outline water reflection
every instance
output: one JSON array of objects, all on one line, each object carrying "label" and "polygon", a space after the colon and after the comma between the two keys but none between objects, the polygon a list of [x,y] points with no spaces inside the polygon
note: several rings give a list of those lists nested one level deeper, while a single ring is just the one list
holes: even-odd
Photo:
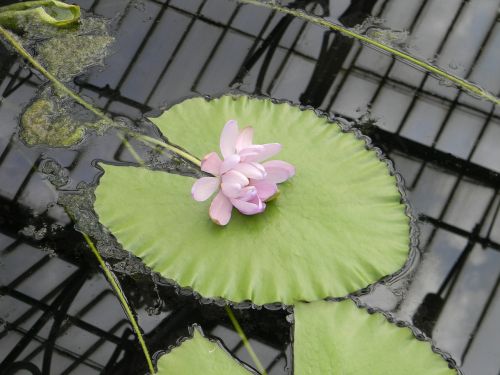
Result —
[{"label": "water reflection", "polygon": [[[174,104],[191,95],[216,95],[229,91],[266,95],[311,105],[352,120],[392,157],[411,191],[411,200],[422,221],[421,246],[425,257],[413,278],[377,288],[365,301],[394,312],[398,318],[413,322],[436,340],[438,346],[450,352],[464,367],[465,373],[497,375],[500,363],[492,348],[498,348],[500,248],[500,153],[500,117],[497,109],[452,87],[443,86],[431,76],[354,41],[296,19],[230,1],[175,0],[118,2],[110,0],[82,1],[77,2],[96,15],[112,18],[117,41],[104,69],[95,68],[71,83],[76,90],[110,113],[139,121],[144,113]],[[134,162],[131,155],[112,131],[104,137],[90,136],[83,144],[72,149],[27,148],[17,137],[18,119],[24,107],[34,98],[43,81],[0,45],[0,121],[0,273],[1,295],[0,374],[9,363],[34,374],[72,374],[145,372],[145,367],[124,315],[63,209],[56,204],[58,193],[41,170],[52,159],[65,169],[68,179],[59,188],[71,192],[82,182],[92,183],[99,172],[92,163],[95,158],[119,162]],[[500,92],[497,68],[500,34],[495,14],[497,1],[479,2],[455,1],[443,11],[440,1],[360,1],[295,1],[292,5],[341,21],[350,27],[360,23],[370,15],[385,18],[385,26],[410,32],[410,48],[442,65],[456,65],[464,75],[496,93]],[[163,350],[185,334],[190,323],[200,323],[206,332],[223,339],[226,346],[242,360],[252,363],[220,307],[202,305],[189,296],[178,296],[171,286],[154,286],[150,276],[120,274],[121,281],[137,313],[151,351]],[[260,358],[271,374],[291,373],[289,325],[284,311],[244,311],[238,316]],[[464,49],[463,37],[470,41]]]}]

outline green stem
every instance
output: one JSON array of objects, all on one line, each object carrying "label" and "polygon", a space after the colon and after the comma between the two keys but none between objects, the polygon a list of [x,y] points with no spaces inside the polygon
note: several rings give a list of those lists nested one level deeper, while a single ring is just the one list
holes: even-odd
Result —
[{"label": "green stem", "polygon": [[[82,98],[76,93],[67,87],[41,65],[21,44],[12,33],[11,33],[0,25],[0,34],[11,44],[14,49],[53,84],[56,88],[70,97],[85,108],[93,113],[113,126],[125,130],[123,127],[119,126],[109,117],[99,109],[93,106]],[[132,131],[125,131],[130,135],[143,141],[152,144],[158,145],[171,151],[188,160],[198,166],[202,166],[199,159],[175,146],[166,143],[145,135]]]},{"label": "green stem", "polygon": [[225,310],[231,321],[234,327],[241,339],[244,345],[253,361],[256,366],[258,371],[263,375],[267,375],[266,371],[250,344],[244,332],[231,309],[228,305],[225,305]]},{"label": "green stem", "polygon": [[138,163],[140,164],[138,165],[144,166],[145,164],[144,160],[142,159],[135,149],[122,134],[118,134],[119,139],[120,138],[127,149]]},{"label": "green stem", "polygon": [[166,143],[156,139],[139,133],[135,133],[135,137],[143,141],[144,142],[152,144],[161,146],[175,153],[201,168],[201,161],[197,158],[175,146]]},{"label": "green stem", "polygon": [[457,85],[457,86],[497,105],[500,104],[500,99],[491,93],[476,85],[464,79],[449,73],[443,69],[421,60],[411,55],[361,34],[351,29],[327,21],[319,17],[308,14],[302,11],[284,7],[276,4],[257,0],[239,0],[240,2],[268,8],[272,10],[291,15],[326,28],[339,32],[345,35],[356,39],[367,44],[390,53],[412,64],[422,68]]},{"label": "green stem", "polygon": [[83,233],[84,238],[97,260],[101,267],[108,281],[111,285],[115,292],[121,304],[124,309],[127,316],[137,337],[141,347],[146,359],[149,370],[151,374],[155,374],[156,372],[154,368],[152,360],[138,324],[127,302],[126,298],[120,288],[114,276],[107,266],[94,244],[90,238],[87,234]]}]

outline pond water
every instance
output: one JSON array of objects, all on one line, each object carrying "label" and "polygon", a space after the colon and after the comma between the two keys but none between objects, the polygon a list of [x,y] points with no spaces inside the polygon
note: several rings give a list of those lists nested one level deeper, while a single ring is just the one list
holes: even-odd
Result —
[{"label": "pond water", "polygon": [[[472,96],[392,56],[315,25],[259,7],[222,0],[84,0],[76,1],[85,11],[84,17],[102,17],[109,20],[109,33],[116,38],[102,64],[89,68],[66,83],[82,96],[131,128],[144,125],[153,135],[156,131],[142,120],[145,114],[155,114],[191,96],[215,96],[230,92],[269,96],[308,105],[351,121],[366,134],[394,161],[396,169],[403,175],[415,215],[419,218],[421,258],[400,278],[376,287],[361,299],[369,305],[393,313],[396,318],[413,324],[435,340],[436,346],[451,355],[466,374],[498,375],[500,370],[500,292],[498,288],[500,271],[500,110],[491,103]],[[85,190],[101,173],[94,161],[101,160],[122,164],[135,162],[116,130],[86,134],[83,142],[68,148],[26,145],[19,137],[22,113],[35,99],[47,94],[47,82],[9,49],[0,44],[0,374],[146,374],[147,367],[126,316],[79,233],[58,200],[66,202],[77,215],[80,228],[99,236]],[[500,95],[500,25],[497,18],[499,0],[463,1],[405,0],[298,0],[288,3],[407,50],[477,84],[496,95]],[[190,324],[199,323],[209,336],[220,338],[231,353],[250,365],[254,364],[222,307],[203,302],[146,272],[140,264],[111,244],[100,249],[113,268],[145,334],[145,338],[152,354],[166,349],[187,335]],[[234,312],[268,374],[292,374],[290,310],[249,307]],[[189,172],[179,158],[158,156],[145,146],[131,141],[142,157],[163,170]],[[86,113],[70,104],[60,103],[74,120],[91,121]],[[36,49],[40,40],[32,41],[31,48]]]}]

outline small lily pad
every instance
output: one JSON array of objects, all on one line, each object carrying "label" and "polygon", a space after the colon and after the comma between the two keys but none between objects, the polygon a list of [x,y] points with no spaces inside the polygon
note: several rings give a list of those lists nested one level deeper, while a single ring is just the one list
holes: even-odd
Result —
[{"label": "small lily pad", "polygon": [[159,358],[157,365],[158,370],[157,375],[187,374],[198,375],[196,374],[211,375],[250,375],[256,373],[250,371],[228,353],[218,342],[205,338],[200,330],[197,326],[192,326],[192,337],[182,342],[180,346],[173,348],[169,353],[165,354]]},{"label": "small lily pad", "polygon": [[55,0],[40,0],[38,1],[29,1],[21,2],[5,6],[0,8],[0,25],[15,30],[21,29],[30,23],[37,22],[56,27],[66,27],[78,23],[80,16],[80,7],[76,5],[67,4],[63,2]]},{"label": "small lily pad", "polygon": [[199,98],[187,100],[173,107],[158,118],[152,120],[173,143],[181,145],[199,158],[218,149],[220,131],[228,119],[236,119],[241,126],[253,125],[256,143],[280,142],[284,149],[276,157],[296,166],[296,176],[280,186],[281,196],[269,203],[264,214],[245,216],[234,212],[230,223],[225,227],[216,226],[208,217],[209,202],[200,203],[193,200],[190,193],[194,179],[142,168],[102,165],[104,173],[96,190],[95,209],[101,221],[125,248],[141,258],[153,270],[185,287],[190,287],[205,297],[222,297],[235,302],[250,300],[258,305],[279,302],[289,305],[301,301],[314,301],[330,296],[342,296],[365,287],[402,268],[408,256],[410,226],[395,178],[377,152],[368,148],[364,140],[311,111],[287,104],[277,104],[267,99],[227,96],[209,101]]},{"label": "small lily pad", "polygon": [[402,328],[391,323],[380,313],[369,314],[363,309],[358,308],[352,300],[346,300],[342,302],[332,302],[320,301],[312,303],[300,303],[294,307],[294,375],[334,374],[355,375],[362,374],[383,375],[457,375],[457,371],[448,367],[448,363],[438,354],[433,351],[429,342],[417,340],[410,328]]}]

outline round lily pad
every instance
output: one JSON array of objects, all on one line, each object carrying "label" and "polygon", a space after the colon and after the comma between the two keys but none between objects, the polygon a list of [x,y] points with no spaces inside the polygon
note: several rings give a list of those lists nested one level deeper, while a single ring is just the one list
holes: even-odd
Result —
[{"label": "round lily pad", "polygon": [[249,375],[256,374],[238,361],[227,352],[219,342],[205,338],[199,327],[194,326],[191,328],[193,336],[185,340],[177,347],[173,348],[170,352],[161,356],[158,361],[157,366],[158,370],[156,375],[187,374],[222,375]]},{"label": "round lily pad", "polygon": [[298,303],[294,309],[294,374],[301,375],[333,374],[356,375],[360,374],[381,375],[457,375],[457,371],[449,368],[448,363],[438,354],[433,351],[430,342],[416,340],[411,328],[402,328],[391,323],[380,313],[369,314],[363,309],[358,308],[352,300],[346,300],[342,302],[333,302],[319,301],[311,303]]},{"label": "round lily pad", "polygon": [[218,99],[208,100],[201,98],[190,99],[174,106],[158,118],[151,119],[172,142],[182,146],[200,158],[212,151],[218,151],[220,131],[229,119],[236,119],[241,127],[249,125],[254,126],[254,142],[258,144],[278,142],[284,146],[276,158],[296,165],[296,175],[290,180],[279,185],[281,196],[269,203],[264,213],[248,217],[234,211],[228,226],[221,227],[211,222],[208,215],[209,201],[201,203],[193,200],[190,192],[194,179],[141,168],[103,165],[104,173],[96,190],[95,208],[101,221],[127,250],[140,257],[153,270],[185,287],[190,287],[205,297],[221,297],[237,302],[249,300],[258,305],[279,302],[289,305],[301,301],[315,301],[329,296],[338,297],[359,290],[402,268],[406,261],[410,247],[410,222],[401,199],[396,179],[378,153],[368,147],[365,141],[354,133],[342,131],[341,126],[311,111],[287,104],[277,104],[267,99],[257,99],[241,96],[225,96]]}]

